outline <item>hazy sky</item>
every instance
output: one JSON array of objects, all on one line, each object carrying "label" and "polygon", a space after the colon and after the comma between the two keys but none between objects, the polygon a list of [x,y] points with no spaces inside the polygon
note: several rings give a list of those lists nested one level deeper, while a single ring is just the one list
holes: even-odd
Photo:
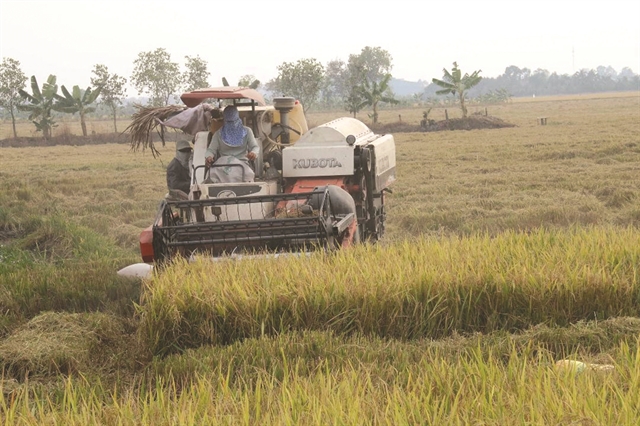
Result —
[{"label": "hazy sky", "polygon": [[[94,64],[105,64],[111,72],[129,78],[138,53],[163,47],[183,68],[186,56],[199,56],[208,62],[211,85],[220,85],[223,75],[234,85],[242,74],[253,74],[264,83],[276,76],[279,63],[314,57],[324,64],[333,59],[347,60],[350,53],[359,53],[364,46],[380,46],[393,56],[393,77],[416,81],[442,77],[442,67],[450,68],[455,60],[464,71],[482,70],[481,76],[496,77],[509,65],[571,74],[579,69],[611,65],[618,71],[626,66],[640,73],[640,0],[586,0],[436,1],[376,0],[220,1],[150,1],[92,0],[60,1],[0,0],[0,56],[18,60],[25,75],[35,75],[41,83],[50,74],[57,75],[59,84],[88,86]],[[127,96],[137,96],[135,90],[130,89]]]}]

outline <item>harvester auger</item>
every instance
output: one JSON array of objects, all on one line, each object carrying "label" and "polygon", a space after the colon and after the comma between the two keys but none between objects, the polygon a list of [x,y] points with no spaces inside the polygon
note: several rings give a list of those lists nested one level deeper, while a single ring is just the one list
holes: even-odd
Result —
[{"label": "harvester auger", "polygon": [[199,90],[183,94],[181,98],[188,108],[197,108],[205,99],[226,100],[235,104],[245,125],[252,128],[261,150],[252,167],[256,178],[249,182],[220,183],[211,178],[211,168],[205,165],[205,152],[212,135],[222,124],[213,119],[209,127],[195,133],[191,188],[187,199],[165,199],[161,204],[153,224],[142,232],[139,241],[144,263],[163,262],[178,256],[190,257],[197,252],[218,257],[243,254],[299,252],[346,247],[365,241],[376,241],[382,237],[386,218],[385,195],[396,176],[395,142],[392,135],[375,135],[364,123],[349,117],[340,118],[308,130],[301,104],[292,98],[275,98],[273,106],[267,106],[256,90],[237,87],[224,87]]}]

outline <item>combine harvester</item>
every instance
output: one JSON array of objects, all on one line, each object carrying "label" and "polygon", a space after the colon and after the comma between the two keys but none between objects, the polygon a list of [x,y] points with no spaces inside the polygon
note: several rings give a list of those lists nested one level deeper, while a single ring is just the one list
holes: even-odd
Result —
[{"label": "combine harvester", "polygon": [[[252,165],[256,178],[249,182],[219,183],[210,178],[211,169],[230,165],[205,166],[205,152],[212,135],[223,123],[213,119],[209,128],[195,135],[191,189],[186,200],[166,198],[162,201],[153,224],[141,233],[140,248],[143,261],[147,264],[166,262],[177,256],[188,257],[198,253],[222,258],[261,254],[301,253],[317,249],[343,248],[365,241],[377,241],[383,236],[385,224],[385,194],[396,177],[395,143],[392,135],[376,135],[363,123],[351,117],[340,118],[308,130],[301,104],[292,98],[274,98],[274,106],[267,106],[259,92],[252,89],[226,86],[184,93],[181,98],[188,108],[197,108],[206,99],[224,100],[237,106],[244,124],[252,128],[261,152]],[[151,267],[132,265],[120,271],[120,275],[147,276]]]}]

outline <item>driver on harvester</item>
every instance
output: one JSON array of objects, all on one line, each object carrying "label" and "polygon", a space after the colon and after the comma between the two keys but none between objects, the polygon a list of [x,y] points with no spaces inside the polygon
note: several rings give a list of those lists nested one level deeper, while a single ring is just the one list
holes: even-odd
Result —
[{"label": "driver on harvester", "polygon": [[223,115],[224,121],[222,128],[215,132],[205,153],[206,165],[211,166],[239,164],[244,167],[243,179],[239,173],[232,173],[237,171],[239,167],[215,167],[211,169],[211,175],[212,179],[222,182],[245,181],[253,181],[254,173],[249,166],[249,161],[254,161],[259,153],[259,148],[251,128],[244,126],[239,116],[238,110],[236,106],[230,105],[224,109]]}]

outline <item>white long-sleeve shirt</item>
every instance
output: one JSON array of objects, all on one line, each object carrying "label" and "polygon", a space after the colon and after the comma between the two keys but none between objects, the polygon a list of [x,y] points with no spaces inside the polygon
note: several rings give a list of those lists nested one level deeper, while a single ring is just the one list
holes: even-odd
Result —
[{"label": "white long-sleeve shirt", "polygon": [[247,161],[247,152],[252,152],[257,155],[259,154],[259,146],[250,127],[243,126],[246,132],[242,145],[236,147],[227,145],[222,141],[221,134],[221,130],[216,131],[213,136],[210,144],[205,153],[205,158],[212,156],[214,156],[216,160],[222,156],[232,156],[240,160]]}]

